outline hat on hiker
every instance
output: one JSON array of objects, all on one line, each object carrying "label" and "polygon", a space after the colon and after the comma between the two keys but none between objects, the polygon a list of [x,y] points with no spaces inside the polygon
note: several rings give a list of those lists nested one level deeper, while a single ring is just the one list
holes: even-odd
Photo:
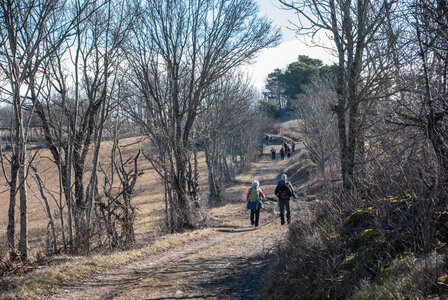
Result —
[{"label": "hat on hiker", "polygon": [[259,182],[256,180],[252,182],[252,187],[258,187],[259,186]]}]

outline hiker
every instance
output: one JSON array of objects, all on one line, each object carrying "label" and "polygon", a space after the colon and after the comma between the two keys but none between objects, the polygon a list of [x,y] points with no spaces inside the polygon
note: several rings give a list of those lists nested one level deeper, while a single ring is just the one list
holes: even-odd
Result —
[{"label": "hiker", "polygon": [[290,146],[288,144],[286,147],[286,151],[288,158],[290,158],[292,154],[292,150]]},{"label": "hiker", "polygon": [[281,178],[281,179],[278,183],[275,189],[275,194],[278,198],[278,201],[280,212],[281,225],[285,224],[285,220],[284,215],[285,209],[286,207],[286,215],[287,223],[289,224],[291,220],[290,215],[290,197],[296,198],[293,188],[291,184],[287,179],[287,175],[282,173]]},{"label": "hiker", "polygon": [[285,154],[285,149],[283,146],[280,150],[281,161],[282,160],[284,160]]},{"label": "hiker", "polygon": [[271,151],[272,156],[272,160],[275,160],[276,152],[276,150],[274,146],[272,146]]},{"label": "hiker", "polygon": [[247,202],[247,209],[250,209],[251,212],[250,217],[251,225],[258,227],[260,210],[262,207],[262,199],[265,199],[265,196],[259,186],[259,182],[256,180],[252,182],[252,186],[249,190],[247,194],[246,200]]},{"label": "hiker", "polygon": [[268,136],[267,134],[265,138],[266,142],[266,145],[269,146],[270,138],[269,134]]},{"label": "hiker", "polygon": [[291,142],[292,152],[295,152],[295,142],[292,140]]}]

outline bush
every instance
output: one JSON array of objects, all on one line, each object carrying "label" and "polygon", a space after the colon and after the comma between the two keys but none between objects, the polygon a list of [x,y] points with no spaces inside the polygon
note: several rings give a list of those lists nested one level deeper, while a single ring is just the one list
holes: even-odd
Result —
[{"label": "bush", "polygon": [[262,99],[259,103],[261,110],[265,112],[268,116],[274,119],[278,119],[280,116],[280,112],[278,106],[275,102],[268,100],[269,101],[263,100]]},{"label": "bush", "polygon": [[[438,230],[433,230],[428,238],[427,226],[423,226],[423,217],[429,215],[422,204],[428,201],[407,196],[398,196],[366,201],[354,200],[347,196],[336,200],[313,203],[313,209],[308,212],[310,219],[301,219],[290,226],[288,240],[276,253],[270,277],[272,278],[270,285],[266,288],[264,296],[269,299],[347,299],[381,299],[398,298],[415,299],[443,295],[447,292],[448,275],[448,253],[444,238]],[[434,212],[433,228],[444,221],[445,209]],[[369,202],[369,206],[355,207],[355,203]],[[440,251],[433,250],[439,244]],[[434,207],[426,206],[430,211]]]}]

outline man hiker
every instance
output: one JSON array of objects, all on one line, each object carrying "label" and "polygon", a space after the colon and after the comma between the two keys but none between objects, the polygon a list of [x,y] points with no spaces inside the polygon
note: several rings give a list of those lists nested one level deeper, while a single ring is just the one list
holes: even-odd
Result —
[{"label": "man hiker", "polygon": [[278,201],[280,212],[281,225],[285,224],[285,220],[284,215],[285,209],[286,207],[286,217],[288,224],[289,224],[291,220],[290,215],[290,197],[296,198],[293,188],[291,184],[287,179],[287,175],[282,173],[281,178],[276,187],[274,192],[277,197],[278,197]]},{"label": "man hiker", "polygon": [[272,146],[271,151],[272,156],[272,160],[275,160],[276,152],[276,150],[274,146]]},{"label": "man hiker", "polygon": [[295,143],[293,139],[291,142],[292,152],[295,152]]},{"label": "man hiker", "polygon": [[280,150],[281,161],[282,160],[284,160],[285,154],[285,149],[283,146]]},{"label": "man hiker", "polygon": [[247,202],[247,209],[250,209],[251,212],[250,217],[251,225],[258,227],[260,210],[262,207],[262,201],[265,197],[260,187],[259,186],[259,182],[256,180],[252,182],[252,186],[249,190],[247,194],[246,200]]}]

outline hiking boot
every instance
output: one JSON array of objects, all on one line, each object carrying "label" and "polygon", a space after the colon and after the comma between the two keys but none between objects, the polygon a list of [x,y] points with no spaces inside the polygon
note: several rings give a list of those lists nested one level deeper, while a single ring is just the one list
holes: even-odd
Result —
[{"label": "hiking boot", "polygon": [[284,225],[286,223],[283,221],[281,221],[281,225]]}]

